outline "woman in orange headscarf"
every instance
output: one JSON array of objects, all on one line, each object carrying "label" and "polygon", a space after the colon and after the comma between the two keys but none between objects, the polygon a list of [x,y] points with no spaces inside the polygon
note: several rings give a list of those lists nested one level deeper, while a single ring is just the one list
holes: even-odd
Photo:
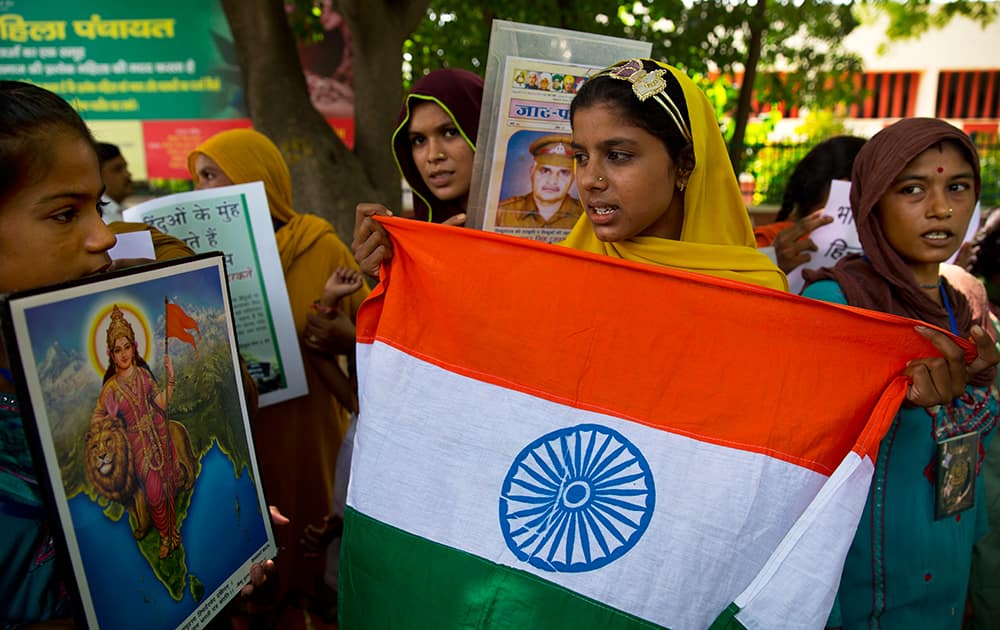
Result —
[{"label": "woman in orange headscarf", "polygon": [[[358,269],[352,255],[328,222],[315,215],[295,213],[292,206],[292,185],[289,170],[277,147],[265,136],[248,128],[221,132],[201,144],[188,157],[188,168],[198,189],[257,181],[264,184],[298,338],[303,350],[309,395],[261,408],[252,425],[262,483],[270,502],[278,506],[292,520],[288,526],[277,528],[275,532],[281,555],[278,569],[281,592],[299,591],[311,596],[323,573],[322,558],[307,557],[301,543],[306,525],[319,522],[330,513],[337,454],[349,421],[349,410],[333,396],[324,374],[337,358],[319,349],[306,320],[316,300],[323,295],[325,283],[338,268]],[[352,321],[368,290],[364,287],[342,301],[344,311]],[[353,351],[353,334],[344,334],[339,348],[328,348],[341,355]]]}]

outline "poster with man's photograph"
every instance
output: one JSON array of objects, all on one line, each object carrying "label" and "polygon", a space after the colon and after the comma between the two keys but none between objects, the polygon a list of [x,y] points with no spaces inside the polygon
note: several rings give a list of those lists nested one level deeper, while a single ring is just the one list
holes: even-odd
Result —
[{"label": "poster with man's photograph", "polygon": [[274,556],[276,551],[255,458],[222,256],[215,254],[144,267],[67,284],[3,297],[4,341],[16,379],[25,430],[34,449],[38,473],[49,488],[86,625],[92,628],[201,628],[248,582],[251,564]]},{"label": "poster with man's photograph", "polygon": [[572,141],[569,113],[572,98],[595,68],[508,56],[504,71],[497,139],[488,184],[484,229],[546,242],[555,242],[564,239],[583,212],[574,180]]},{"label": "poster with man's photograph", "polygon": [[562,239],[575,224],[583,212],[574,180],[572,137],[568,134],[521,129],[509,137],[495,224],[497,231],[504,232],[508,228],[547,229],[539,240]]}]

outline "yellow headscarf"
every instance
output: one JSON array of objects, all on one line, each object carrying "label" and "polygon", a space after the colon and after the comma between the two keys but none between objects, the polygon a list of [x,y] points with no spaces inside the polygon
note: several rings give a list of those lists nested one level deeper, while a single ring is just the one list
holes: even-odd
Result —
[{"label": "yellow headscarf", "polygon": [[271,216],[284,224],[275,234],[283,269],[287,272],[295,258],[313,244],[326,233],[333,233],[333,228],[328,222],[314,215],[296,213],[292,206],[292,183],[289,170],[279,150],[271,140],[262,134],[251,129],[233,129],[218,133],[199,145],[188,157],[188,169],[196,185],[199,179],[194,166],[197,154],[203,154],[212,159],[234,184],[262,181],[264,185]]},{"label": "yellow headscarf", "polygon": [[[757,251],[752,228],[714,111],[703,92],[682,72],[668,65],[653,61],[656,65],[670,72],[681,85],[687,107],[696,165],[690,176],[684,194],[684,219],[680,240],[641,236],[618,242],[604,242],[598,239],[587,214],[582,215],[562,245],[577,249],[629,260],[737,280],[786,291],[788,287],[785,275],[763,254]],[[650,62],[641,59],[620,62],[596,75],[591,80],[627,64]],[[664,109],[664,124],[675,124]]]}]

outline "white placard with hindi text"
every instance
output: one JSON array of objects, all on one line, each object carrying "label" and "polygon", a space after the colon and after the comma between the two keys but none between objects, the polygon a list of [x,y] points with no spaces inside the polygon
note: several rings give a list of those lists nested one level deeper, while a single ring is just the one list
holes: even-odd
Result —
[{"label": "white placard with hindi text", "polygon": [[[973,241],[979,229],[982,220],[981,211],[981,203],[977,202],[965,234],[962,240],[963,245]],[[955,264],[956,260],[962,251],[961,247],[946,261],[950,264]]]},{"label": "white placard with hindi text", "polygon": [[863,253],[850,204],[850,182],[841,180],[832,180],[830,187],[830,192],[822,215],[833,217],[833,222],[815,229],[810,236],[817,247],[817,251],[811,253],[811,258],[788,274],[789,289],[792,294],[799,294],[804,286],[803,270],[834,266],[843,256],[853,253]]},{"label": "white placard with hindi text", "polygon": [[302,358],[276,243],[265,191],[262,182],[244,184],[176,194],[154,199],[123,211],[124,220],[145,223],[182,240],[197,253],[221,251],[224,255],[240,352],[258,388],[259,404],[263,406],[308,394]]}]

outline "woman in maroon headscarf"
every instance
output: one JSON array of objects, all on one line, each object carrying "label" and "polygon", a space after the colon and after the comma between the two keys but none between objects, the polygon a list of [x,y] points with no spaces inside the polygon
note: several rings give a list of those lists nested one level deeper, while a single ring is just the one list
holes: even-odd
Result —
[{"label": "woman in maroon headscarf", "polygon": [[869,498],[848,557],[829,626],[848,628],[962,628],[973,543],[986,531],[983,488],[977,481],[985,449],[997,425],[998,403],[993,381],[999,356],[989,334],[988,309],[984,287],[963,269],[943,263],[959,248],[982,186],[976,149],[966,134],[941,120],[907,118],[877,133],[860,151],[853,166],[851,203],[865,255],[846,256],[834,268],[805,273],[809,283],[802,295],[921,320],[974,341],[979,355],[967,366],[960,347],[939,331],[917,327],[944,355],[911,362],[904,371],[914,379],[903,407],[880,446]]},{"label": "woman in maroon headscarf", "polygon": [[483,91],[483,79],[474,73],[459,69],[442,69],[430,73],[416,82],[405,98],[399,117],[399,123],[392,137],[393,153],[401,173],[413,190],[414,217],[419,220],[441,222],[465,212],[471,180]]},{"label": "woman in maroon headscarf", "polygon": [[[399,170],[413,191],[414,217],[419,220],[455,225],[464,225],[483,93],[483,80],[474,73],[459,69],[442,69],[430,73],[416,82],[404,100],[399,117],[399,124],[392,137],[393,152]],[[353,249],[361,269],[370,275],[377,275],[378,261],[392,255],[381,251],[388,238],[381,227],[370,217],[376,214],[390,214],[386,208],[377,204],[358,204]]]}]

